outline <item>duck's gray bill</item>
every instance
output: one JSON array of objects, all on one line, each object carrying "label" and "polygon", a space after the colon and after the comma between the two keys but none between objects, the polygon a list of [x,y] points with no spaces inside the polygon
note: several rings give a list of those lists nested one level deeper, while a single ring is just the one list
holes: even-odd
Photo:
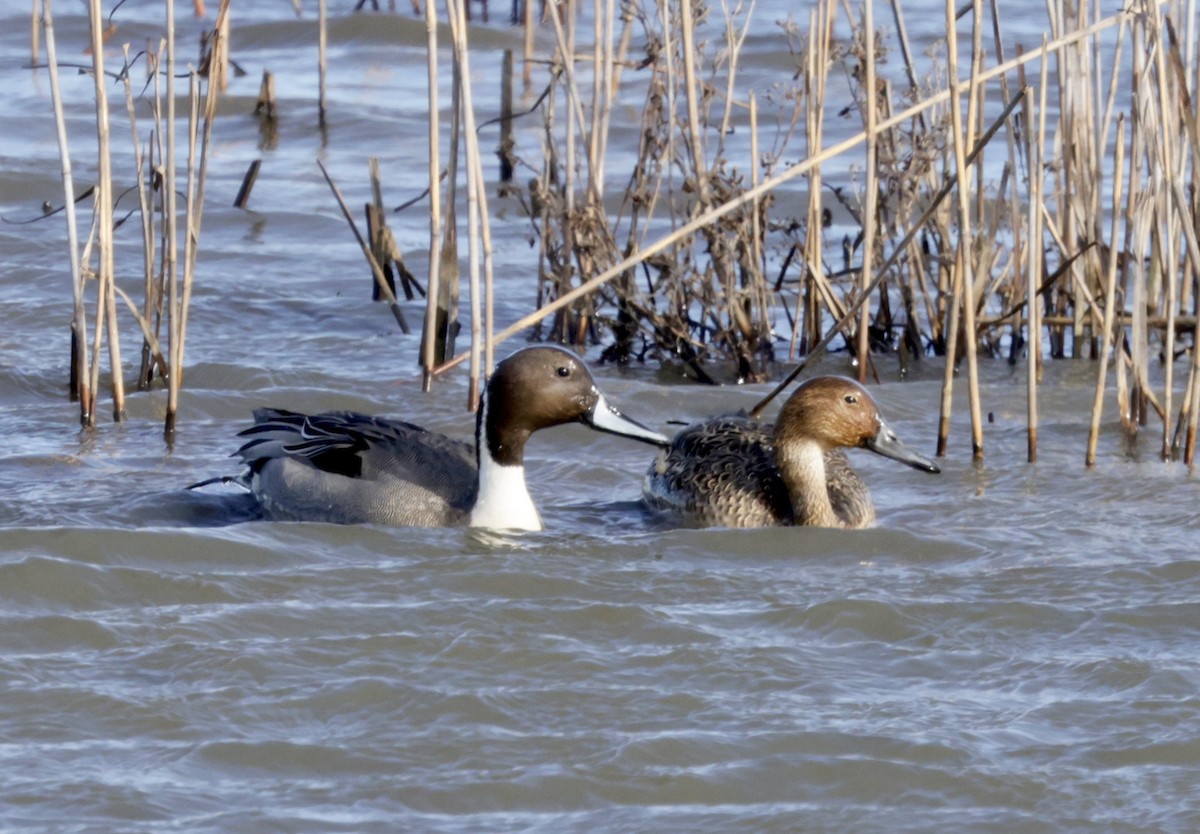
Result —
[{"label": "duck's gray bill", "polygon": [[596,403],[583,415],[583,422],[597,430],[627,437],[660,446],[667,446],[670,442],[668,438],[627,417],[609,404],[602,394],[597,393]]},{"label": "duck's gray bill", "polygon": [[909,449],[901,442],[887,423],[881,419],[879,429],[876,435],[865,443],[866,448],[879,454],[906,464],[916,469],[932,473],[940,473],[940,468],[931,460]]}]

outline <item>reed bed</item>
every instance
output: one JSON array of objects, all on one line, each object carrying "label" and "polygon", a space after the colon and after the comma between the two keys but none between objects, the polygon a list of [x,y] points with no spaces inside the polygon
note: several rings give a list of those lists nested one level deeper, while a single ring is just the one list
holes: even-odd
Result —
[{"label": "reed bed", "polygon": [[[947,454],[955,384],[966,384],[973,457],[984,455],[980,361],[1026,362],[1029,461],[1037,459],[1038,393],[1045,358],[1097,361],[1096,400],[1084,462],[1092,466],[1110,378],[1123,431],[1135,437],[1156,421],[1162,456],[1193,461],[1200,400],[1200,361],[1194,348],[1200,293],[1197,19],[1195,0],[1140,0],[1113,14],[1051,0],[1044,40],[1014,48],[994,0],[944,8],[947,35],[920,64],[909,43],[902,2],[860,6],[817,0],[800,20],[764,23],[752,3],[613,1],[512,9],[524,28],[523,78],[535,105],[493,120],[495,101],[511,102],[512,58],[505,59],[504,89],[481,89],[471,75],[469,9],[453,1],[425,7],[430,98],[428,201],[429,244],[421,359],[426,384],[469,358],[475,382],[490,370],[494,345],[518,333],[599,349],[600,362],[655,362],[703,382],[777,379],[783,362],[799,361],[785,383],[829,348],[847,352],[863,380],[880,378],[880,358],[894,353],[901,374],[931,354],[945,358],[937,453]],[[153,64],[154,140],[138,148],[146,300],[128,305],[145,337],[140,389],[157,377],[169,385],[167,433],[173,433],[202,204],[205,163],[229,26],[227,1],[216,14],[207,73],[192,72],[188,162],[175,163],[173,3],[167,0],[167,37]],[[123,412],[111,255],[111,190],[100,166],[91,243],[77,243],[66,145],[63,164],[73,278],[73,359],[83,422],[94,425],[102,328],[108,331],[115,417]],[[504,198],[523,204],[537,248],[536,310],[496,330],[493,320],[489,200],[498,189],[484,177],[482,144],[496,135],[505,168]],[[384,262],[404,266],[389,242],[377,185],[364,238],[331,179],[330,184],[401,327],[407,327]],[[792,55],[792,67],[767,89],[753,89],[746,39],[769,34]],[[98,136],[106,134],[102,26],[98,0],[92,0]],[[460,262],[467,266],[470,347],[457,354]],[[326,12],[319,4],[319,121],[326,123]],[[637,111],[636,148],[616,148],[613,113]],[[176,169],[186,171],[185,252],[179,276]],[[41,37],[55,84],[52,3],[40,0]],[[449,124],[439,123],[439,75],[452,74]],[[88,277],[96,275],[94,320],[84,314]],[[160,191],[152,190],[146,170],[157,165],[167,173]],[[617,151],[637,160],[614,177],[611,159]],[[264,76],[263,109],[273,118],[268,76]],[[439,43],[438,16],[448,24],[449,43]]]}]

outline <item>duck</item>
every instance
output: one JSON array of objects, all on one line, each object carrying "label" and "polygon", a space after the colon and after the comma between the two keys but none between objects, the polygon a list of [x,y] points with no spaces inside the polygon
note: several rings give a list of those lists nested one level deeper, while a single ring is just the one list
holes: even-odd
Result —
[{"label": "duck", "polygon": [[715,527],[816,526],[853,529],[873,526],[876,516],[868,487],[850,465],[844,448],[864,448],[930,474],[941,472],[936,463],[906,447],[887,423],[869,393],[858,383],[842,376],[818,376],[801,383],[783,406],[774,425],[761,423],[742,413],[716,417],[683,429],[649,466],[643,482],[643,501],[652,509],[676,515],[692,526]]},{"label": "duck", "polygon": [[578,422],[597,430],[660,446],[668,443],[667,437],[622,414],[605,399],[581,357],[557,345],[521,348],[500,362],[486,383],[477,415],[474,445],[405,422],[345,410],[309,415],[274,407],[255,410],[253,425],[238,434],[247,440],[234,454],[247,468],[242,476],[230,479],[254,493],[268,518],[348,523],[370,523],[400,527],[468,527],[523,531],[543,530],[543,522],[526,486],[524,452],[530,434],[548,427]]}]

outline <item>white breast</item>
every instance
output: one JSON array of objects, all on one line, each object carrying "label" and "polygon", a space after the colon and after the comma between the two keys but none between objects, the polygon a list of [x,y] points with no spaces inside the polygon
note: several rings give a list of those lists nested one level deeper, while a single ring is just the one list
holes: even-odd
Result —
[{"label": "white breast", "polygon": [[543,527],[539,514],[527,489],[523,466],[500,466],[486,452],[480,455],[479,486],[476,502],[470,514],[469,526],[494,529],[541,531]]}]

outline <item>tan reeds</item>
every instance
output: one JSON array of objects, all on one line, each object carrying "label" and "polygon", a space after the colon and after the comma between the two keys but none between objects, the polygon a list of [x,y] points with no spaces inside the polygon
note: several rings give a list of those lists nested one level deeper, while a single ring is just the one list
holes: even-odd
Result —
[{"label": "tan reeds", "polygon": [[[622,361],[647,356],[683,363],[704,380],[712,359],[728,363],[738,379],[764,378],[774,370],[773,310],[788,314],[792,345],[810,360],[836,338],[844,339],[864,380],[878,344],[901,351],[901,372],[928,347],[946,358],[938,452],[946,453],[955,369],[965,360],[973,456],[982,457],[984,443],[976,350],[997,356],[1005,339],[1010,360],[1027,351],[1028,459],[1037,459],[1038,392],[1043,353],[1113,362],[1121,420],[1132,433],[1159,414],[1162,454],[1192,456],[1200,401],[1200,361],[1193,355],[1182,397],[1171,360],[1194,336],[1200,254],[1194,242],[1200,160],[1195,94],[1198,83],[1195,0],[1145,0],[1105,18],[1089,6],[1048,5],[1051,37],[1039,48],[1009,57],[992,2],[994,60],[983,53],[983,2],[971,3],[972,42],[958,46],[958,10],[946,3],[946,67],[931,77],[915,68],[898,0],[891,4],[909,86],[881,77],[883,47],[870,3],[857,21],[838,0],[818,0],[808,17],[808,32],[787,31],[796,53],[796,83],[779,112],[777,140],[759,147],[760,99],[738,89],[751,6],[719,4],[724,20],[713,26],[714,9],[691,3],[624,4],[593,0],[591,26],[579,26],[573,6],[552,9],[547,17],[549,84],[534,108],[541,120],[542,160],[521,159],[504,139],[504,157],[538,173],[529,189],[511,188],[529,211],[539,248],[539,309],[492,334],[489,216],[463,0],[447,0],[455,76],[444,173],[440,143],[436,7],[426,8],[430,100],[430,274],[421,360],[427,387],[435,375],[472,355],[474,379],[487,372],[495,343],[553,315],[552,337],[582,345],[614,338],[604,357]],[[169,287],[171,418],[177,403],[186,312],[202,196],[206,140],[193,141],[183,290],[176,289],[172,10],[168,2],[166,125],[158,127],[159,163],[165,171],[161,281],[151,280],[154,228],[142,191],[147,301],[136,317],[153,354],[151,286]],[[614,110],[638,78],[646,78],[636,168],[625,182],[610,183],[609,142]],[[101,329],[90,334],[116,344],[111,258],[110,186],[100,186],[96,216]],[[472,335],[470,352],[451,358],[457,309],[458,233],[454,205],[464,187]],[[848,66],[863,132],[835,141],[828,82],[831,67]],[[1039,67],[1038,95],[1025,97],[1021,125],[980,159],[980,130],[1004,101],[1011,108],[1024,95],[1026,66]],[[836,241],[824,239],[833,199],[856,218],[839,268]],[[636,24],[646,27],[647,56],[637,76],[617,86]],[[792,217],[779,211],[773,192],[803,176],[809,189]],[[825,163],[849,152],[865,154],[863,174],[833,172]],[[379,263],[386,237],[377,185],[370,239]],[[325,119],[325,11],[320,3],[320,121]],[[526,4],[527,72],[534,65],[532,4]],[[740,132],[748,118],[751,136],[741,148],[727,143],[732,125]],[[1128,180],[1111,189],[1112,160],[1128,164]],[[219,55],[229,18],[220,16],[211,54]],[[210,132],[214,82],[210,74],[203,125]],[[1177,45],[1171,19],[1186,20],[1187,43]],[[1086,460],[1094,464],[1098,449],[1092,428]],[[1122,194],[1103,223],[1111,192]]]},{"label": "tan reeds", "polygon": [[[860,272],[860,290],[864,295],[872,277],[873,253],[876,243],[876,220],[878,193],[878,132],[876,127],[878,95],[875,57],[876,49],[872,0],[863,3],[864,79],[865,93],[863,97],[865,112],[865,163],[864,202],[862,214],[862,264]],[[858,362],[858,378],[861,383],[866,383],[870,361],[870,324],[871,310],[869,304],[863,303],[860,313],[856,354]]]},{"label": "tan reeds", "polygon": [[1044,147],[1047,106],[1048,75],[1046,71],[1048,50],[1043,37],[1039,90],[1035,133],[1031,127],[1035,123],[1032,107],[1025,108],[1026,136],[1027,140],[1026,157],[1028,161],[1029,175],[1026,261],[1027,283],[1027,337],[1027,459],[1031,464],[1037,461],[1038,429],[1037,387],[1041,379],[1042,348],[1040,318],[1040,289],[1042,282],[1044,260],[1043,255],[1042,207],[1043,169],[1042,151]]},{"label": "tan reeds", "polygon": [[[1114,247],[1110,247],[1105,279],[1104,316],[1101,347],[1098,364],[1098,376],[1093,405],[1092,416],[1084,464],[1089,467],[1095,465],[1104,392],[1108,373],[1109,354],[1113,341],[1113,332],[1116,310],[1116,282],[1120,252]],[[1120,212],[1125,143],[1125,123],[1123,117],[1118,117],[1113,179],[1110,240],[1116,240],[1120,230]],[[1114,362],[1123,361],[1118,355]]]},{"label": "tan reeds", "polygon": [[[968,370],[968,391],[970,406],[973,459],[980,460],[983,455],[982,423],[976,359],[974,269],[972,253],[970,194],[965,146],[971,143],[971,134],[963,132],[972,128],[977,104],[981,27],[981,2],[975,0],[972,10],[974,36],[973,40],[971,77],[968,87],[968,112],[964,121],[959,94],[950,96],[953,149],[957,182],[957,245],[955,250],[946,353],[946,358],[937,446],[938,456],[944,455],[947,447],[954,373],[957,357],[955,345],[962,338]],[[959,77],[958,66],[958,48],[954,0],[946,0],[948,71],[951,83],[957,87]],[[961,336],[958,324],[960,313],[962,318]]]},{"label": "tan reeds", "polygon": [[[442,228],[441,204],[440,117],[438,89],[438,51],[436,11],[433,2],[427,2],[425,9],[427,52],[428,126],[429,233],[427,299],[420,362],[423,372],[423,390],[429,391],[432,384],[432,369],[444,356],[448,309],[444,303],[440,272]],[[527,8],[527,18],[531,11]]]},{"label": "tan reeds", "polygon": [[95,195],[97,240],[98,244],[98,280],[97,319],[92,357],[90,389],[95,392],[99,387],[99,357],[102,332],[107,331],[113,403],[113,420],[122,421],[125,415],[123,374],[114,289],[115,269],[113,234],[113,194],[109,118],[106,78],[104,71],[103,16],[99,0],[89,0],[88,6],[91,35],[94,86],[96,98],[98,179]]},{"label": "tan reeds", "polygon": [[326,93],[327,58],[327,19],[326,0],[318,0],[318,126],[323,129],[327,126]]},{"label": "tan reeds", "polygon": [[[80,254],[75,207],[74,181],[59,82],[56,41],[54,30],[52,0],[41,0],[41,21],[45,36],[47,60],[64,191],[64,205],[72,287],[73,309],[71,324],[71,396],[79,401],[81,425],[94,425],[94,389],[91,388],[88,375],[87,318],[84,306],[84,286],[80,263]],[[34,52],[35,64],[37,59],[37,48],[35,39]]]}]

